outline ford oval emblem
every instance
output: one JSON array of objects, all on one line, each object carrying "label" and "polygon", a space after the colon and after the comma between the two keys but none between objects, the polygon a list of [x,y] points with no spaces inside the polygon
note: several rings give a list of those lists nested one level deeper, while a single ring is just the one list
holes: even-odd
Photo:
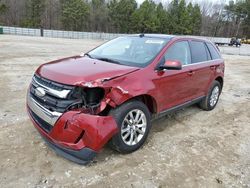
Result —
[{"label": "ford oval emblem", "polygon": [[38,86],[35,90],[35,95],[37,95],[39,97],[44,97],[46,94],[45,90],[43,88],[39,87]]}]

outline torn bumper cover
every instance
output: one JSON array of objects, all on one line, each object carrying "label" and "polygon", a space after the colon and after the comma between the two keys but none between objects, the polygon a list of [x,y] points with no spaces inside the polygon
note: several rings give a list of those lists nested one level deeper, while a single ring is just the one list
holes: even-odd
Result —
[{"label": "torn bumper cover", "polygon": [[74,162],[81,164],[85,164],[91,161],[95,156],[109,140],[113,135],[117,133],[118,129],[115,120],[110,116],[102,116],[86,114],[81,111],[69,111],[61,115],[55,123],[54,125],[49,124],[40,117],[27,105],[28,113],[33,123],[50,147],[54,149],[58,154]]},{"label": "torn bumper cover", "polygon": [[84,148],[80,150],[74,150],[66,148],[51,142],[44,137],[43,137],[45,141],[58,155],[62,156],[71,161],[75,162],[79,164],[86,164],[92,160],[96,155],[96,153],[95,151],[88,148]]}]

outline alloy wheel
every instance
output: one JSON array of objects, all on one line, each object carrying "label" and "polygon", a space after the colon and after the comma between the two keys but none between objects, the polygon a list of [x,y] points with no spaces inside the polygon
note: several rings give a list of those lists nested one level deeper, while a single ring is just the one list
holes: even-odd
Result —
[{"label": "alloy wheel", "polygon": [[212,91],[209,102],[211,107],[215,106],[218,100],[220,91],[219,86],[215,86]]},{"label": "alloy wheel", "polygon": [[121,136],[124,143],[130,146],[133,146],[137,144],[143,137],[146,131],[147,123],[146,114],[145,116],[144,112],[138,109],[134,109],[127,113],[122,123],[121,130]]}]

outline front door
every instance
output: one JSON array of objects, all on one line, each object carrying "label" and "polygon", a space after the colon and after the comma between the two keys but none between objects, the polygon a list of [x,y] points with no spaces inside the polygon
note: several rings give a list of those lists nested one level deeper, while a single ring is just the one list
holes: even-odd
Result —
[{"label": "front door", "polygon": [[194,93],[195,87],[192,82],[193,73],[187,65],[191,65],[191,55],[188,41],[178,41],[171,45],[167,50],[160,63],[170,60],[176,60],[181,62],[183,66],[182,70],[167,70],[154,73],[156,74],[154,81],[158,91],[157,96],[159,100],[159,111],[163,111],[167,109],[184,103],[188,101],[192,98],[192,94]]}]

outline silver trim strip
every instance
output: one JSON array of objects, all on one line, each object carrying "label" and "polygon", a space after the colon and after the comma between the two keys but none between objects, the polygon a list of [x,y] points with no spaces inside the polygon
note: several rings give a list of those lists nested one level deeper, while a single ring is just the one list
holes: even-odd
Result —
[{"label": "silver trim strip", "polygon": [[[35,77],[33,77],[33,81],[35,82],[31,83],[36,87],[40,86],[40,87],[44,88],[46,92],[54,96],[61,98],[66,98],[69,93],[71,90],[64,90],[60,91],[50,88],[46,86],[45,86],[37,81]],[[38,85],[35,85],[36,84]]]},{"label": "silver trim strip", "polygon": [[27,103],[29,107],[32,111],[34,113],[39,117],[51,125],[54,126],[54,125],[58,119],[62,114],[62,113],[57,112],[53,112],[47,109],[41,105],[36,101],[29,95],[27,97]]},{"label": "silver trim strip", "polygon": [[216,60],[220,60],[218,59],[212,59],[214,60],[210,60],[201,62],[194,63],[183,65],[181,66],[184,67],[188,67],[194,65],[192,66],[196,65],[208,63],[215,62]]}]

